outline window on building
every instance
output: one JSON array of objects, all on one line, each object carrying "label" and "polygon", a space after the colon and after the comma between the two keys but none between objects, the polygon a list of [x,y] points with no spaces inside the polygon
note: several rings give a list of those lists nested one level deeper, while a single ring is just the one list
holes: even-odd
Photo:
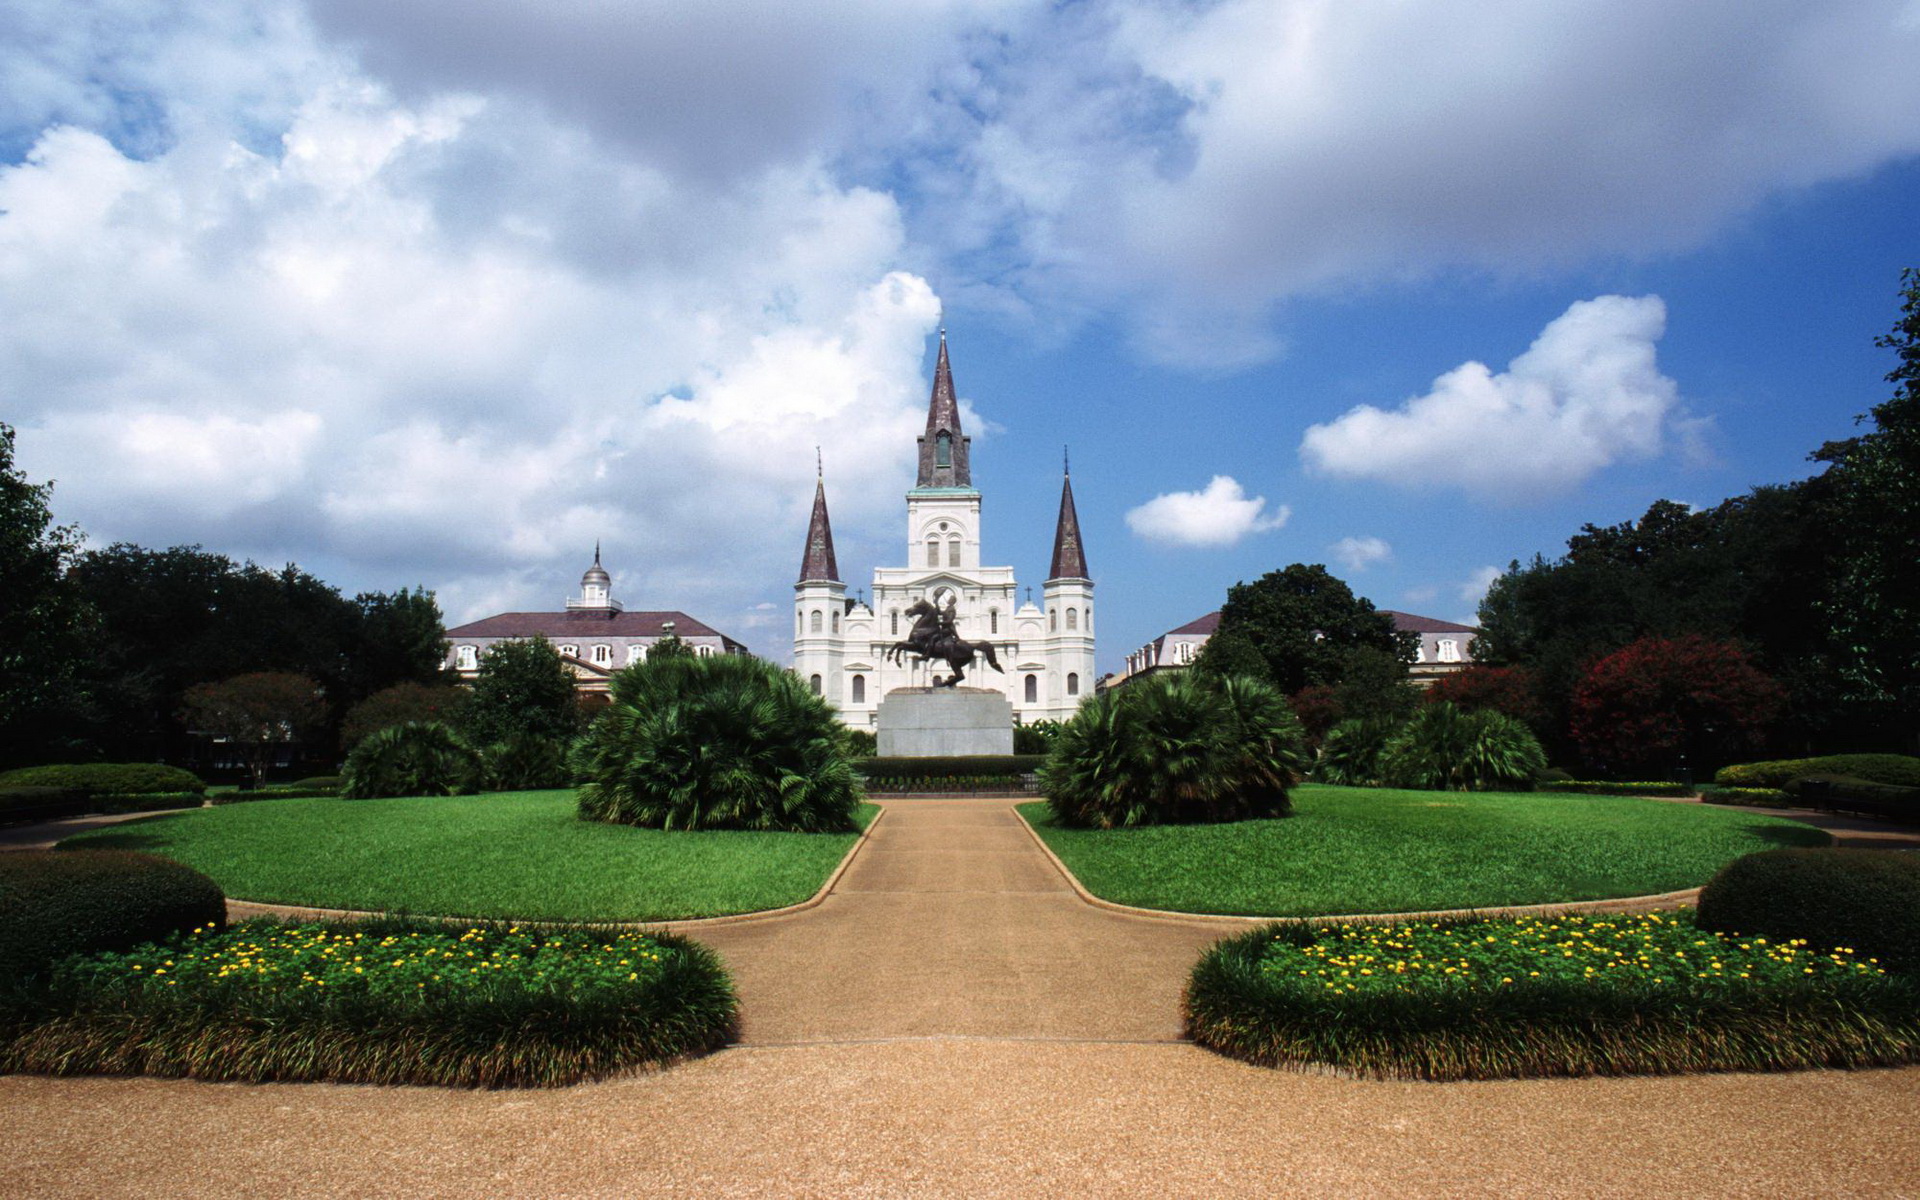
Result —
[{"label": "window on building", "polygon": [[1024,701],[1029,704],[1037,703],[1038,698],[1037,675],[1027,674],[1024,681]]},{"label": "window on building", "polygon": [[805,616],[804,612],[796,612],[796,635],[805,633]]},{"label": "window on building", "polygon": [[990,634],[999,634],[998,612],[997,607],[989,611]]},{"label": "window on building", "polygon": [[470,645],[460,645],[456,651],[456,667],[461,670],[477,670],[477,648]]},{"label": "window on building", "polygon": [[823,615],[821,611],[816,609],[811,611],[809,621],[809,629],[811,633],[818,633],[822,632],[823,624]]},{"label": "window on building", "polygon": [[841,615],[838,611],[831,613],[831,632],[837,635],[840,631],[841,621]]},{"label": "window on building", "polygon": [[1460,662],[1460,658],[1457,641],[1450,639],[1441,639],[1438,644],[1438,655],[1439,661],[1446,663]]},{"label": "window on building", "polygon": [[961,567],[961,540],[955,537],[948,540],[948,566],[953,567]]},{"label": "window on building", "polygon": [[602,666],[610,666],[612,662],[612,646],[605,644],[596,644],[592,649],[592,660],[595,665]]},{"label": "window on building", "polygon": [[572,644],[564,644],[558,647],[558,651],[562,656],[574,658],[578,658],[579,654],[579,646]]},{"label": "window on building", "polygon": [[939,541],[935,538],[929,538],[926,543],[926,566],[931,567],[939,567]]},{"label": "window on building", "polygon": [[1049,611],[1049,631],[1057,631],[1059,626],[1059,618],[1058,609]]},{"label": "window on building", "polygon": [[716,654],[715,648],[709,645],[699,645],[694,648],[695,657],[709,657]]},{"label": "window on building", "polygon": [[1070,631],[1077,631],[1077,610],[1070,606],[1066,611],[1066,629]]},{"label": "window on building", "polygon": [[813,694],[817,696],[823,694],[823,683],[822,676],[818,674],[813,674],[810,678],[809,686]]},{"label": "window on building", "polygon": [[634,643],[627,646],[627,665],[631,666],[644,660],[645,648],[642,644]]},{"label": "window on building", "polygon": [[894,609],[890,611],[890,631],[892,636],[898,636],[899,632],[900,616],[898,609]]},{"label": "window on building", "polygon": [[1426,650],[1424,640],[1416,645],[1415,650],[1415,663],[1421,663],[1426,661]]},{"label": "window on building", "polygon": [[941,431],[936,438],[936,453],[935,462],[937,466],[948,467],[952,465],[952,450],[951,435],[945,431]]},{"label": "window on building", "polygon": [[856,704],[864,704],[866,699],[866,689],[864,676],[857,674],[852,677],[851,686],[851,703]]},{"label": "window on building", "polygon": [[1069,672],[1067,676],[1067,683],[1066,690],[1068,696],[1077,696],[1079,693],[1079,678],[1077,674]]}]

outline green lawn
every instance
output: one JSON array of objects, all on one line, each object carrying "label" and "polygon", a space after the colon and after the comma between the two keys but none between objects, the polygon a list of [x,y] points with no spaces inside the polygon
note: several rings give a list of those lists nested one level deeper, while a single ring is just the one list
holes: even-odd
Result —
[{"label": "green lawn", "polygon": [[[333,798],[270,800],[204,809],[107,827],[66,839],[65,846],[111,847],[154,852],[209,874],[230,897],[269,902],[445,915],[579,921],[681,919],[748,912],[800,902],[815,893],[851,847],[857,835],[741,832],[666,832],[581,821],[571,789],[456,797],[350,801]],[[865,804],[858,819],[868,823],[878,808]]]},{"label": "green lawn", "polygon": [[1055,826],[1044,802],[1023,804],[1019,810],[1089,890],[1116,903],[1178,911],[1267,916],[1296,916],[1419,911],[1607,898],[1665,892],[1701,885],[1723,864],[1747,852],[1783,845],[1826,845],[1826,833],[1798,822],[1707,806],[1618,797],[1409,791],[1306,785],[1294,791],[1296,816],[1283,820],[1101,831]]}]

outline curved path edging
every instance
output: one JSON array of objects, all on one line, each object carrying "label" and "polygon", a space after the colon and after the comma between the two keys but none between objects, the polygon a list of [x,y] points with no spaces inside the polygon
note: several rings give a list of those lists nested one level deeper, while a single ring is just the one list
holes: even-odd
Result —
[{"label": "curved path edging", "polygon": [[[1586,913],[1619,914],[1659,911],[1687,906],[1698,899],[1701,887],[1639,896],[1522,905],[1388,913],[1342,914],[1286,917],[1199,913],[1137,907],[1107,900],[1091,892],[1048,845],[1017,805],[1010,806],[1029,836],[1083,902],[1095,907],[1140,918],[1186,921],[1212,921],[1244,928],[1273,923],[1313,924],[1390,923],[1460,918],[1550,916]],[[1823,830],[1832,845],[1840,840],[1830,831]]]},{"label": "curved path edging", "polygon": [[[694,930],[735,925],[803,912],[820,905],[833,890],[886,814],[882,806],[819,889],[806,900],[777,908],[705,918],[663,918],[640,921],[603,921],[565,922],[534,918],[509,918],[408,913],[426,920],[453,922],[484,920],[523,920],[531,924],[587,924],[618,928],[656,928],[670,925],[676,930]],[[269,903],[228,897],[227,914],[230,921],[261,917],[301,920],[332,919],[366,919],[397,914],[392,912],[338,909]]]}]

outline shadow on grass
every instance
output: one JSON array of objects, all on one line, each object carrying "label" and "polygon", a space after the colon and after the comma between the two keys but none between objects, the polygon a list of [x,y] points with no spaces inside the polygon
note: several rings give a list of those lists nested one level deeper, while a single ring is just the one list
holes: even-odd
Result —
[{"label": "shadow on grass", "polygon": [[1803,847],[1817,847],[1830,844],[1825,831],[1813,826],[1800,827],[1776,825],[1749,824],[1742,827],[1742,831],[1760,840],[1780,846]]}]

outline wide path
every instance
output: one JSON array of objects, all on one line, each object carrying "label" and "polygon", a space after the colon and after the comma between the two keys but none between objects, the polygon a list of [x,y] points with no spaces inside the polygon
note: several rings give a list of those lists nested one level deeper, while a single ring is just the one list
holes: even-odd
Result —
[{"label": "wide path", "polygon": [[1132,917],[1095,908],[1078,898],[1005,799],[893,802],[823,903],[805,912],[752,921],[679,927],[715,948],[726,961],[742,993],[742,1044],[773,1045],[937,1035],[1119,1041],[1175,1041],[1181,1037],[1179,999],[1187,972],[1204,947],[1247,924],[1226,919]]}]

